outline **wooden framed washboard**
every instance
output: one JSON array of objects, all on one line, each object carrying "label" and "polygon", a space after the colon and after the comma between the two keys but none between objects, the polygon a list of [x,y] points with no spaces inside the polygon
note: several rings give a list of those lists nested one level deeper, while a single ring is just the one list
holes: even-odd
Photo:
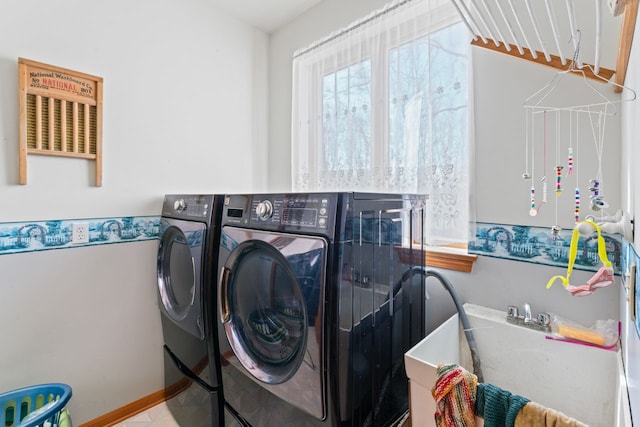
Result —
[{"label": "wooden framed washboard", "polygon": [[95,161],[95,186],[102,187],[102,102],[103,78],[30,60],[19,57],[19,183],[23,185],[27,184],[27,156],[31,154],[77,158]]}]

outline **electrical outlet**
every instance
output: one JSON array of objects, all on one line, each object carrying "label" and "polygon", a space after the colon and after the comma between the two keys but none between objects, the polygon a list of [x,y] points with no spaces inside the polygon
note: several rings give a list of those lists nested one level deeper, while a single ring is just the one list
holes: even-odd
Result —
[{"label": "electrical outlet", "polygon": [[72,244],[89,243],[89,226],[87,222],[75,222],[72,226]]}]

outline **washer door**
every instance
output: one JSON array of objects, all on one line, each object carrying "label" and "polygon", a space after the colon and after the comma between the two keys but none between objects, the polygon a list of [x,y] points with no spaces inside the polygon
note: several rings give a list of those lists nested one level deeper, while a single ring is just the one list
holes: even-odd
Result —
[{"label": "washer door", "polygon": [[[227,362],[230,369],[257,380],[250,383],[264,388],[283,401],[320,420],[326,417],[326,389],[324,381],[325,361],[323,355],[324,341],[323,326],[325,281],[328,247],[327,240],[320,237],[253,230],[226,226],[221,231],[219,254],[219,305],[221,324],[225,330],[220,334],[221,355]],[[222,351],[228,344],[231,348],[230,352]]]},{"label": "washer door", "polygon": [[238,245],[229,258],[222,271],[221,293],[222,318],[233,350],[242,364],[258,379],[269,384],[278,384],[286,381],[294,375],[303,359],[307,336],[307,313],[301,289],[295,274],[282,254],[273,247],[259,240],[249,240]]},{"label": "washer door", "polygon": [[201,290],[202,280],[201,273],[203,250],[206,234],[206,225],[202,223],[186,221],[161,219],[161,236],[158,254],[157,274],[159,297],[162,312],[181,328],[200,339],[205,339],[202,317]]},{"label": "washer door", "polygon": [[[253,238],[237,244],[230,254],[221,270],[220,283],[220,313],[229,342],[237,358],[252,376],[268,384],[280,384],[290,379],[297,371],[306,354],[309,325],[316,315],[318,306],[317,297],[310,300],[307,288],[311,282],[319,284],[321,277],[314,280],[300,274],[300,270],[292,260],[296,260],[303,254],[316,254],[317,274],[321,276],[323,260],[324,244],[322,240],[296,237],[286,237],[254,233]],[[273,245],[281,245],[280,249]]]}]

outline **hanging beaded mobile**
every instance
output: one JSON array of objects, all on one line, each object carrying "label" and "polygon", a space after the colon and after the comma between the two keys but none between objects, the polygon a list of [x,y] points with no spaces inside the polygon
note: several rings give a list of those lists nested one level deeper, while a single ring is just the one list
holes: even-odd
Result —
[{"label": "hanging beaded mobile", "polygon": [[590,197],[591,199],[591,206],[592,210],[597,211],[603,210],[608,208],[609,206],[608,202],[601,196],[599,192],[600,188],[600,181],[596,179],[593,179],[589,181],[592,186],[588,188],[592,193]]},{"label": "hanging beaded mobile", "polygon": [[[531,174],[529,174],[528,164],[529,162],[528,155],[529,157],[529,116],[525,110],[526,133],[525,138],[525,171],[522,175],[523,179],[527,180],[531,179],[530,196],[530,206],[529,215],[533,217],[537,215],[536,203],[535,196],[535,178],[533,177],[535,169],[535,162],[534,147],[532,144],[531,155]],[[533,138],[533,126],[532,128],[532,140]]]},{"label": "hanging beaded mobile", "polygon": [[555,118],[555,149],[556,171],[556,196],[560,196],[562,192],[562,185],[561,183],[563,166],[560,165],[560,157],[559,153],[560,139],[560,124],[559,126],[560,118],[560,111],[556,111]]},{"label": "hanging beaded mobile", "polygon": [[592,179],[588,182],[592,185],[589,188],[592,194],[591,194],[590,198],[595,198],[599,196],[599,184],[600,186],[599,180],[595,179]]},{"label": "hanging beaded mobile", "polygon": [[[563,167],[557,164],[560,162],[559,157],[560,133],[560,128],[559,124],[560,118],[560,112],[556,110],[555,119],[555,151],[556,167],[556,194],[559,198],[562,192],[561,181],[561,176]],[[558,200],[556,197],[555,206],[555,221],[556,225],[552,226],[551,230],[552,234],[552,239],[555,240],[558,238],[561,228],[558,224]]]},{"label": "hanging beaded mobile", "polygon": [[560,196],[562,192],[561,179],[563,166],[556,166],[556,196]]},{"label": "hanging beaded mobile", "polygon": [[574,209],[575,222],[576,224],[580,222],[579,215],[580,217],[580,192],[579,187],[575,187],[575,211]]},{"label": "hanging beaded mobile", "polygon": [[568,149],[568,157],[567,166],[568,164],[567,176],[573,174],[573,170],[574,162],[573,155],[574,157],[573,149],[574,148],[570,147]]},{"label": "hanging beaded mobile", "polygon": [[536,216],[537,214],[536,204],[535,199],[535,189],[534,185],[532,185],[530,191],[530,208],[529,215],[532,216]]},{"label": "hanging beaded mobile", "polygon": [[525,129],[525,171],[522,175],[522,178],[525,180],[531,179],[531,175],[529,173],[529,119],[526,109],[525,112],[525,120],[526,124]]},{"label": "hanging beaded mobile", "polygon": [[[579,169],[576,168],[576,176],[575,178],[576,184],[574,196],[575,201],[574,216],[575,222],[577,225],[580,221],[581,198],[579,186]],[[575,135],[576,149],[579,153],[579,116],[576,112],[575,127]],[[573,141],[573,125],[571,119],[571,111],[570,113],[570,142]],[[570,147],[571,161],[571,167],[573,166],[573,151]],[[570,174],[573,167],[570,168]]]}]

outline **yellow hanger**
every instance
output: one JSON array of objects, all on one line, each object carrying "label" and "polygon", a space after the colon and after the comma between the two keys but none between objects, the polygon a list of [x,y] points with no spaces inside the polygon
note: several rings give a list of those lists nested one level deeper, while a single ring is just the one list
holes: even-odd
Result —
[{"label": "yellow hanger", "polygon": [[557,279],[561,280],[566,289],[570,284],[569,279],[572,272],[575,260],[578,250],[578,242],[580,233],[578,229],[580,224],[585,223],[589,224],[596,229],[598,237],[598,254],[600,259],[606,268],[612,268],[612,265],[607,256],[606,249],[606,245],[599,226],[594,222],[589,220],[585,220],[576,225],[573,231],[571,241],[569,255],[569,262],[566,277],[559,275],[552,277],[548,282],[546,288],[549,289]]}]

